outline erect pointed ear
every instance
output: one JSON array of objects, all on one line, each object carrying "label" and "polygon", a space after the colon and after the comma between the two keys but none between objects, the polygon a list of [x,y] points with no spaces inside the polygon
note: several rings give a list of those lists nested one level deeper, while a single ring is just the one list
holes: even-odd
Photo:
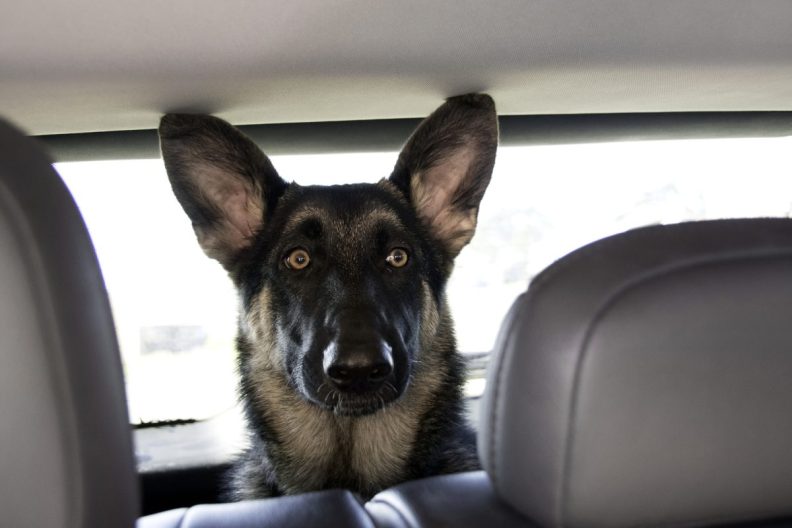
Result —
[{"label": "erect pointed ear", "polygon": [[452,258],[470,241],[475,231],[480,202],[489,183],[494,164],[498,138],[497,115],[492,97],[482,94],[469,94],[449,99],[419,125],[407,142],[400,155],[390,180],[406,194],[432,235],[441,243]]},{"label": "erect pointed ear", "polygon": [[227,122],[209,115],[167,114],[160,120],[159,133],[162,156],[175,196],[192,222],[199,244],[208,256],[217,260],[229,271],[233,268],[242,250],[247,248],[262,227],[268,210],[274,207],[287,185],[278,175],[268,158],[252,141]]}]

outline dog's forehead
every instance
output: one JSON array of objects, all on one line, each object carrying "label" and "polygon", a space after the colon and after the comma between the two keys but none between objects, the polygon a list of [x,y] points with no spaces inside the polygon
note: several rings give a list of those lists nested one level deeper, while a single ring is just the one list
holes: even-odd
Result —
[{"label": "dog's forehead", "polygon": [[303,197],[292,207],[284,227],[284,232],[296,231],[310,223],[315,223],[320,227],[324,237],[332,238],[339,242],[357,243],[385,228],[404,229],[404,223],[401,208],[395,207],[392,199],[388,199],[390,193],[383,193],[380,185],[359,185],[317,186],[304,188]]}]

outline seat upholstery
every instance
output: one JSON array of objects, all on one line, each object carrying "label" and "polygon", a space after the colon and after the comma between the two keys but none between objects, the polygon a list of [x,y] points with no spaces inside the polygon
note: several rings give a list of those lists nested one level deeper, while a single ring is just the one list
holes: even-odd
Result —
[{"label": "seat upholstery", "polygon": [[380,493],[364,505],[348,491],[333,490],[290,496],[228,504],[202,505],[163,512],[141,518],[136,528],[323,528],[329,526],[336,528],[409,528],[443,526],[458,528],[478,528],[485,526],[504,528],[534,528],[538,527],[496,496],[488,476],[484,471],[472,472],[428,478],[405,483]]},{"label": "seat upholstery", "polygon": [[36,143],[0,119],[0,525],[12,527],[66,527],[133,526],[137,511],[137,489],[121,367],[108,301],[99,268],[88,234],[71,196]]},{"label": "seat upholstery", "polygon": [[503,327],[488,376],[479,441],[480,455],[497,494],[522,514],[545,526],[698,526],[792,516],[792,358],[792,219],[756,219],[703,222],[644,228],[596,242],[560,260],[537,277],[526,294],[517,299]]},{"label": "seat upholstery", "polygon": [[373,522],[355,496],[348,491],[330,490],[299,495],[260,500],[254,500],[237,503],[202,505],[170,511],[144,517],[138,521],[137,528],[263,528],[267,527],[322,528],[329,526],[344,528],[375,528]]},{"label": "seat upholstery", "polygon": [[405,483],[380,493],[364,505],[379,528],[408,528],[445,526],[457,528],[478,528],[482,527],[503,528],[534,528],[538,527],[503,501],[496,495],[489,478],[484,471],[471,472],[433,477]]}]

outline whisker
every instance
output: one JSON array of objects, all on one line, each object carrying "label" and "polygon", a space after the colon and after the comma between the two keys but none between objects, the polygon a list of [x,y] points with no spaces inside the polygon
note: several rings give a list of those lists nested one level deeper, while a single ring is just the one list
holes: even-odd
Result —
[{"label": "whisker", "polygon": [[317,394],[321,394],[322,389],[325,388],[327,392],[323,398],[323,402],[325,406],[330,407],[330,405],[328,402],[334,391],[330,388],[326,381],[323,381],[317,389]]}]

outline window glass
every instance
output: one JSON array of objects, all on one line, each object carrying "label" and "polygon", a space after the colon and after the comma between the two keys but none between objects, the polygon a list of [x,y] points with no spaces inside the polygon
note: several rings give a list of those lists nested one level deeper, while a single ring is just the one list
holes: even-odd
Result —
[{"label": "window glass", "polygon": [[[636,226],[700,219],[789,215],[792,208],[792,171],[788,160],[792,138],[764,138],[610,143],[500,148],[492,182],[482,203],[476,237],[458,258],[448,293],[461,352],[489,352],[505,311],[534,275],[557,258],[586,243]],[[77,201],[93,239],[109,291],[123,357],[132,422],[208,418],[234,405],[236,396],[233,347],[237,299],[222,268],[202,254],[187,219],[172,194],[160,159],[128,161],[61,163],[56,166]],[[273,162],[283,177],[305,185],[376,181],[390,173],[396,153],[273,156]]]}]

